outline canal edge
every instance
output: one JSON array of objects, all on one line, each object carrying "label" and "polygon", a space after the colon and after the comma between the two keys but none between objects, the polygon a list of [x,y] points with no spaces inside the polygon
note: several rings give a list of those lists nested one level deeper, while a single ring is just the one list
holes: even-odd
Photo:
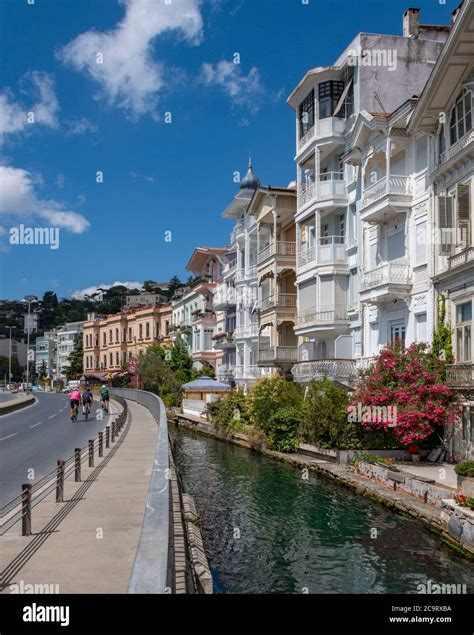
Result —
[{"label": "canal edge", "polygon": [[468,550],[464,545],[448,532],[441,519],[441,510],[433,509],[421,509],[415,499],[411,500],[408,496],[403,495],[404,499],[400,501],[401,493],[396,497],[386,488],[365,477],[358,475],[365,482],[360,482],[346,473],[347,468],[340,465],[327,463],[323,465],[304,455],[289,455],[251,444],[243,434],[239,434],[237,439],[234,435],[226,435],[214,429],[212,425],[206,422],[197,422],[182,415],[168,414],[168,422],[179,427],[238,446],[300,469],[307,469],[311,472],[318,473],[371,500],[401,514],[407,515],[421,522],[425,529],[439,537],[444,544],[467,560],[474,562],[474,553]]}]

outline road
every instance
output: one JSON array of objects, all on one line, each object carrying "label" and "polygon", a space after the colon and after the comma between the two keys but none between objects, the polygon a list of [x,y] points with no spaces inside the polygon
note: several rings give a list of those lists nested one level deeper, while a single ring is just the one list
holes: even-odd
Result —
[{"label": "road", "polygon": [[0,506],[21,492],[21,484],[36,481],[56,467],[58,459],[66,459],[73,455],[75,447],[86,448],[89,439],[97,439],[97,433],[105,428],[110,417],[106,416],[102,419],[97,419],[97,410],[101,411],[96,397],[94,401],[91,416],[87,422],[80,413],[78,423],[72,423],[69,416],[69,396],[61,394],[34,393],[37,403],[18,411],[0,417]]}]

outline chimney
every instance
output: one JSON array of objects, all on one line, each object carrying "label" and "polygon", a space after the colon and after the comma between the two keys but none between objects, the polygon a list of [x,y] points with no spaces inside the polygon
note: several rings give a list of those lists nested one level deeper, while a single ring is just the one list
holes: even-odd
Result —
[{"label": "chimney", "polygon": [[464,3],[463,1],[452,11],[451,16],[451,24],[453,25],[455,22],[461,10]]},{"label": "chimney", "polygon": [[408,8],[403,15],[403,36],[406,37],[417,38],[419,30],[419,21],[420,9],[416,8]]}]

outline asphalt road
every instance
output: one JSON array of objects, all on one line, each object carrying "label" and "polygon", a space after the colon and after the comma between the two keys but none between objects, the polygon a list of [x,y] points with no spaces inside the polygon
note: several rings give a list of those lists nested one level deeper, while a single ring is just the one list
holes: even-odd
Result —
[{"label": "asphalt road", "polygon": [[[80,411],[78,423],[72,423],[69,414],[69,396],[61,394],[34,393],[38,402],[19,411],[0,416],[0,506],[19,494],[23,483],[34,483],[57,466],[57,459],[67,459],[73,454],[76,447],[86,448],[89,439],[97,439],[97,433],[105,428],[111,417],[106,415],[101,419],[96,419],[99,403],[95,396],[90,417],[86,422]],[[34,474],[33,481],[30,477]]]}]

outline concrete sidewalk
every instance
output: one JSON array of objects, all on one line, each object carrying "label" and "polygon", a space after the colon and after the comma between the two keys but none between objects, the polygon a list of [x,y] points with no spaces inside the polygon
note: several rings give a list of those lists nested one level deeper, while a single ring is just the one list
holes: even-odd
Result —
[{"label": "concrete sidewalk", "polygon": [[43,584],[58,585],[54,592],[65,593],[126,593],[135,555],[139,541],[157,440],[158,426],[147,408],[132,402],[127,402],[132,419],[129,430],[126,426],[115,444],[104,458],[95,457],[95,467],[82,466],[82,483],[75,483],[72,474],[65,482],[64,503],[55,503],[54,493],[32,509],[32,526],[34,534],[29,537],[21,537],[19,523],[0,539],[0,570],[8,570],[4,580],[10,584],[3,592],[12,592],[11,584]]},{"label": "concrete sidewalk", "polygon": [[457,486],[457,476],[454,470],[455,465],[447,463],[415,463],[411,464],[401,463],[394,464],[403,472],[433,480],[439,485],[456,490]]}]

